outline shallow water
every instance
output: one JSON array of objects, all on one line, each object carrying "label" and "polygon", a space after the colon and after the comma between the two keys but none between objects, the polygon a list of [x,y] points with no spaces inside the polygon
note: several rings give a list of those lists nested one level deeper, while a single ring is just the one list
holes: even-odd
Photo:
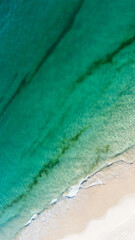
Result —
[{"label": "shallow water", "polygon": [[26,224],[33,214],[41,211],[48,206],[52,200],[58,198],[65,190],[92,171],[99,163],[103,164],[106,159],[115,155],[134,145],[135,141],[135,62],[134,58],[135,52],[135,2],[131,0],[104,1],[96,0],[70,0],[66,1],[58,0],[32,0],[28,1],[22,0],[13,0],[0,2],[0,44],[1,48],[0,53],[0,156],[0,239],[13,239],[16,232]]}]

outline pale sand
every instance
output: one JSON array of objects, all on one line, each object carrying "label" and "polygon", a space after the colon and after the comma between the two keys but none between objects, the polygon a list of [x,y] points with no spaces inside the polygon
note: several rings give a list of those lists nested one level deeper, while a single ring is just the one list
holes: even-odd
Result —
[{"label": "pale sand", "polygon": [[128,195],[128,197],[126,197],[117,205],[108,210],[106,214],[102,217],[96,220],[90,221],[84,231],[78,234],[74,234],[63,238],[59,240],[111,240],[134,240],[135,238],[135,194],[131,194],[133,195]]},{"label": "pale sand", "polygon": [[[49,210],[44,212],[26,228],[20,233],[17,239],[22,240],[93,240],[134,240],[135,238],[135,163],[132,164],[121,161],[106,168],[96,174],[85,183],[82,186],[76,197],[69,199],[65,199],[60,201]],[[135,149],[132,149],[113,160],[122,160],[130,162],[135,160]],[[90,187],[94,182],[99,182],[99,185]]]}]

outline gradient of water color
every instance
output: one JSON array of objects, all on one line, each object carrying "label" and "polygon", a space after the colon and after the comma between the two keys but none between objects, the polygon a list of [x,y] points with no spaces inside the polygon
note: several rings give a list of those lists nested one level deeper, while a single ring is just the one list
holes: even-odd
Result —
[{"label": "gradient of water color", "polygon": [[0,2],[0,122],[0,239],[14,239],[14,235],[26,224],[33,215],[48,207],[53,199],[59,198],[64,191],[91,172],[99,163],[103,164],[106,159],[124,151],[135,144],[135,12],[135,0],[129,0],[91,0],[69,0],[65,1],[59,0],[10,0]]}]

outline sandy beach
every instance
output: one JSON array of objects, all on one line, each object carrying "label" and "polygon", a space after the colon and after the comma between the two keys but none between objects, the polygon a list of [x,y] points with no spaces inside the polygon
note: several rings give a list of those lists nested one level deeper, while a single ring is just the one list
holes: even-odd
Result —
[{"label": "sandy beach", "polygon": [[73,234],[63,238],[60,239],[63,240],[90,240],[88,239],[95,240],[101,239],[104,240],[111,240],[115,239],[124,240],[122,239],[129,240],[133,240],[135,237],[135,224],[134,226],[135,220],[135,194],[129,194],[129,195],[125,197],[115,206],[108,210],[106,214],[102,217],[89,222],[86,227],[85,230],[77,234]]},{"label": "sandy beach", "polygon": [[124,239],[135,239],[135,229],[134,225],[135,221],[135,170],[134,155],[135,149],[133,148],[113,159],[116,163],[111,164],[96,173],[88,179],[83,182],[77,195],[73,198],[64,198],[51,207],[50,209],[43,212],[28,226],[21,231],[16,238],[18,240],[45,240],[43,239],[52,240],[89,240],[87,239],[95,240],[99,239],[106,240],[110,240],[115,239],[119,240]]}]

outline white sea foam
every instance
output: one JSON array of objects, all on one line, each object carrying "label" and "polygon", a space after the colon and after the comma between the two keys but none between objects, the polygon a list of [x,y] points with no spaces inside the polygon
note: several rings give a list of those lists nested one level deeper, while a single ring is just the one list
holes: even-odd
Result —
[{"label": "white sea foam", "polygon": [[64,193],[62,196],[67,198],[71,198],[75,197],[79,190],[80,186],[80,184],[76,185],[75,185],[69,188],[68,192]]},{"label": "white sea foam", "polygon": [[31,218],[25,225],[25,227],[29,225],[31,222],[37,218],[38,214],[34,214]]},{"label": "white sea foam", "polygon": [[50,204],[52,205],[57,204],[55,203],[59,200],[57,198],[55,199],[53,199]]}]

